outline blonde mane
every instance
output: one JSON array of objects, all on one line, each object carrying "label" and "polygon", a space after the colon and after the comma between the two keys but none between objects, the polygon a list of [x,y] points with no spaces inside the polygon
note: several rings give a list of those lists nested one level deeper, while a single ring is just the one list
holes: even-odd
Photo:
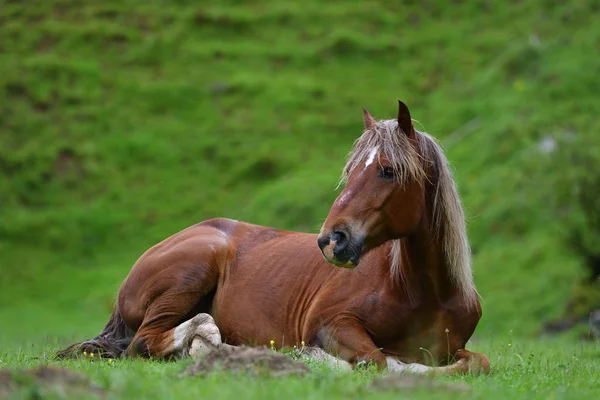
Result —
[{"label": "blonde mane", "polygon": [[[399,183],[412,179],[425,184],[427,179],[433,186],[433,213],[431,221],[434,236],[444,249],[445,261],[451,281],[460,290],[464,303],[468,306],[474,306],[478,296],[474,283],[471,266],[471,253],[466,230],[465,218],[460,198],[446,158],[440,146],[433,137],[423,132],[415,131],[421,155],[407,136],[400,131],[397,120],[377,121],[374,127],[365,131],[355,142],[342,175],[341,183],[345,182],[355,169],[366,162],[375,148],[389,161],[394,169]],[[400,254],[402,250],[401,240],[393,240],[390,253],[390,264],[392,279],[402,285],[410,300],[415,300],[414,292],[408,285],[408,280],[402,270]],[[427,168],[431,172],[428,177]]]}]

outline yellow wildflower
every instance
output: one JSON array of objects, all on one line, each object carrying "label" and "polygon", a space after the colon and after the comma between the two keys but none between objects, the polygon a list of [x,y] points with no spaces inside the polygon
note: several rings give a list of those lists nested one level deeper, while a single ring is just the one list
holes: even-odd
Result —
[{"label": "yellow wildflower", "polygon": [[522,80],[516,80],[513,85],[514,90],[518,92],[523,92],[525,88],[525,82]]}]

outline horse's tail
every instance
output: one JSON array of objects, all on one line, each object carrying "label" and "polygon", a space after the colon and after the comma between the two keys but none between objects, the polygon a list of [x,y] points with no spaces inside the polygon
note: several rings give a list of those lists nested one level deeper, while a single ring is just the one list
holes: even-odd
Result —
[{"label": "horse's tail", "polygon": [[112,314],[101,333],[94,338],[83,342],[72,345],[65,349],[56,353],[57,358],[73,358],[85,356],[84,352],[89,356],[91,355],[106,358],[119,358],[123,356],[135,333],[127,327],[116,305]]}]

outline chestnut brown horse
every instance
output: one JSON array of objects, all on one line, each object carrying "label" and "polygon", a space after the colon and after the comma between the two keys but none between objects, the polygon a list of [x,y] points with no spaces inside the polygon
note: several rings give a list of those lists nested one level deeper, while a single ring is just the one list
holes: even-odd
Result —
[{"label": "chestnut brown horse", "polygon": [[60,356],[96,351],[110,357],[139,356],[166,358],[190,355],[195,356],[220,345],[268,345],[274,341],[276,347],[290,347],[304,342],[315,350],[314,356],[330,354],[355,366],[361,362],[373,363],[382,369],[439,373],[489,372],[489,362],[485,356],[464,350],[482,314],[471,272],[470,253],[461,203],[442,150],[431,136],[415,130],[407,107],[400,101],[398,119],[376,121],[364,110],[365,131],[355,143],[343,173],[345,187],[333,205],[319,235],[280,230],[227,219],[208,220],[181,231],[151,248],[140,257],[121,286],[113,314],[98,337],[58,352]]}]

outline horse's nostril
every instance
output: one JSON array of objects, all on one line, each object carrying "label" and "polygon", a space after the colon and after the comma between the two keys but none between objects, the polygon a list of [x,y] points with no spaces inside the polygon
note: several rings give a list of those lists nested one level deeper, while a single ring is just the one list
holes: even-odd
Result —
[{"label": "horse's nostril", "polygon": [[326,235],[322,236],[320,236],[317,241],[318,243],[319,248],[322,250],[330,243],[330,238]]},{"label": "horse's nostril", "polygon": [[347,240],[347,235],[342,231],[334,231],[331,236],[331,240],[336,242],[338,246],[341,245],[345,244],[345,243]]}]

